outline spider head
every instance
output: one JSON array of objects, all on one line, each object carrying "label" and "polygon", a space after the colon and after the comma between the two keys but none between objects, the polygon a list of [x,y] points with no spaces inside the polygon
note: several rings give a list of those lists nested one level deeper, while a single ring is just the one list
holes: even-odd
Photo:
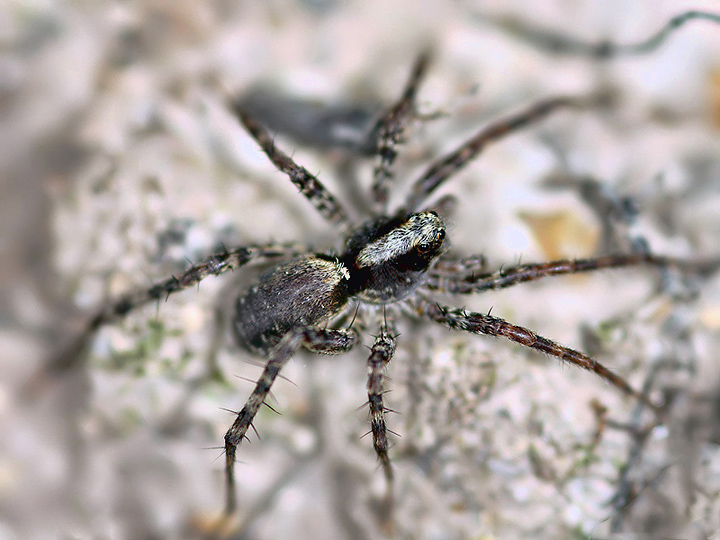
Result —
[{"label": "spider head", "polygon": [[445,225],[437,214],[431,210],[391,219],[383,218],[362,228],[349,238],[344,259],[351,273],[351,289],[365,301],[377,303],[388,303],[402,299],[422,283],[423,276],[435,258],[441,253],[445,237]]}]

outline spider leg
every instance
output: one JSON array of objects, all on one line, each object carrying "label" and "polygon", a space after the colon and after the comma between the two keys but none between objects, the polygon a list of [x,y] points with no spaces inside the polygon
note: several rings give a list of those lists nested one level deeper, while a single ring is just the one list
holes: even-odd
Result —
[{"label": "spider leg", "polygon": [[[459,280],[471,279],[486,269],[487,263],[485,256],[481,254],[464,257],[459,257],[446,254],[443,254],[436,262],[428,274],[428,278],[432,278],[434,284],[439,279],[446,277],[454,281]],[[437,290],[436,286],[433,290]]]},{"label": "spider leg", "polygon": [[393,472],[388,452],[387,428],[385,418],[386,409],[383,403],[384,383],[384,371],[394,354],[396,346],[395,337],[389,330],[386,324],[383,324],[371,349],[371,353],[368,359],[368,379],[367,388],[368,392],[369,416],[374,447],[383,469],[386,481],[386,490],[385,505],[383,505],[383,521],[389,523],[392,518],[393,496]]},{"label": "spider leg", "polygon": [[45,362],[40,372],[34,375],[26,387],[31,394],[46,377],[69,371],[82,363],[85,357],[82,353],[97,330],[103,325],[122,318],[132,311],[146,304],[166,299],[169,295],[197,284],[208,276],[221,274],[241,267],[251,262],[262,262],[291,257],[307,251],[296,245],[268,245],[240,247],[213,255],[193,266],[177,277],[172,277],[147,288],[139,288],[119,296],[99,308],[88,318],[80,332],[67,344]]},{"label": "spider leg", "polygon": [[399,213],[408,213],[416,211],[425,201],[429,195],[445,181],[479,155],[486,145],[529,125],[560,109],[567,108],[583,108],[591,104],[593,100],[587,98],[563,96],[544,100],[539,102],[520,112],[493,123],[486,127],[454,151],[448,154],[431,165],[422,176],[415,181],[407,199],[404,207]]},{"label": "spider leg", "polygon": [[315,352],[320,352],[326,354],[339,354],[349,350],[357,343],[357,333],[352,330],[331,330],[312,328],[296,328],[287,333],[271,353],[266,364],[263,372],[250,396],[231,427],[225,434],[226,470],[226,501],[225,514],[229,516],[236,510],[236,503],[234,469],[236,452],[259,409],[267,397],[273,383],[282,368],[296,351],[303,346]]},{"label": "spider leg", "polygon": [[397,155],[395,146],[403,142],[403,133],[407,122],[414,112],[417,91],[425,75],[430,58],[430,54],[426,51],[418,57],[400,98],[393,106],[388,109],[378,121],[373,131],[377,140],[376,145],[376,151],[379,156],[379,162],[374,171],[374,180],[371,188],[374,201],[381,211],[385,211],[388,197],[388,185],[392,178],[392,166]]},{"label": "spider leg", "polygon": [[478,334],[503,337],[523,346],[537,350],[595,373],[626,394],[649,406],[657,413],[661,413],[660,407],[652,402],[647,396],[636,390],[622,378],[598,362],[580,352],[571,349],[538,335],[530,330],[510,323],[502,319],[485,314],[456,309],[434,303],[426,299],[421,299],[417,305],[418,313],[434,321],[452,328]]},{"label": "spider leg", "polygon": [[250,134],[270,160],[280,171],[284,173],[325,219],[336,224],[348,224],[348,218],[345,210],[325,186],[312,174],[306,169],[298,164],[289,156],[277,148],[272,138],[263,127],[243,110],[239,104],[231,102],[230,106]]},{"label": "spider leg", "polygon": [[[616,268],[634,266],[645,264],[661,267],[676,267],[681,269],[694,270],[701,273],[711,271],[720,265],[720,261],[689,261],[647,254],[628,254],[624,255],[611,255],[597,258],[568,260],[560,260],[544,263],[520,265],[500,270],[494,273],[473,274],[463,267],[454,274],[445,271],[444,267],[434,269],[428,274],[428,278],[424,285],[427,289],[452,294],[468,294],[511,287],[519,283],[537,280],[545,277],[578,273],[610,268]],[[470,264],[469,269],[474,269]],[[473,261],[472,256],[469,261]]]}]

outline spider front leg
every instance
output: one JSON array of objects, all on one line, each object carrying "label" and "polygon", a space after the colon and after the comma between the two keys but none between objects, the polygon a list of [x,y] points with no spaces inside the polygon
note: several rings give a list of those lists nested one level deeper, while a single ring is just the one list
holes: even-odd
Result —
[{"label": "spider front leg", "polygon": [[236,509],[234,470],[236,452],[259,409],[264,402],[274,381],[282,368],[292,356],[301,346],[318,353],[327,354],[339,354],[350,350],[357,342],[357,333],[351,329],[347,330],[341,329],[295,328],[288,332],[270,354],[263,372],[250,396],[231,427],[225,434],[226,472],[226,498],[225,515],[230,516]]},{"label": "spider front leg", "polygon": [[440,278],[451,278],[452,280],[469,279],[485,271],[488,264],[484,255],[474,255],[460,258],[446,254],[442,254],[435,263],[428,274],[434,284]]},{"label": "spider front leg", "polygon": [[[538,280],[545,277],[572,274],[603,269],[637,266],[645,264],[660,267],[672,267],[702,273],[711,272],[720,265],[719,261],[690,261],[646,254],[630,254],[626,255],[612,255],[590,259],[560,260],[544,263],[520,265],[491,273],[473,274],[474,267],[467,268],[458,268],[454,274],[441,269],[432,269],[424,285],[427,289],[452,294],[468,294],[491,290],[497,290],[513,286],[520,283]],[[469,258],[469,266],[476,258]]]},{"label": "spider front leg", "polygon": [[592,104],[592,99],[577,97],[559,97],[538,102],[525,110],[489,125],[454,151],[432,164],[421,177],[414,182],[412,188],[404,206],[397,214],[413,212],[423,205],[429,195],[450,177],[464,167],[481,153],[487,144],[500,139],[541,119],[558,110],[566,108],[584,108]]},{"label": "spider front leg", "polygon": [[424,52],[418,57],[399,101],[389,108],[378,121],[374,131],[377,141],[376,146],[379,157],[379,163],[375,169],[373,183],[371,189],[374,201],[380,210],[384,212],[386,208],[388,193],[388,184],[392,177],[392,166],[397,155],[395,147],[403,141],[404,130],[409,119],[415,112],[415,100],[418,89],[425,75],[430,58],[429,52]]},{"label": "spider front leg", "polygon": [[662,414],[661,407],[653,403],[648,397],[634,389],[630,384],[603,365],[582,353],[561,345],[539,335],[526,328],[512,324],[502,319],[485,314],[456,309],[434,303],[426,299],[421,299],[416,306],[419,314],[451,328],[478,334],[503,337],[523,346],[537,350],[595,373],[626,394],[645,404],[658,414]]},{"label": "spider front leg", "polygon": [[396,347],[395,336],[391,333],[387,325],[383,324],[371,349],[371,353],[368,359],[368,381],[367,385],[370,423],[374,447],[383,469],[386,481],[386,495],[382,518],[385,523],[390,523],[392,519],[393,503],[393,472],[388,453],[387,427],[384,414],[389,410],[383,404],[384,384],[384,370],[393,357]]}]

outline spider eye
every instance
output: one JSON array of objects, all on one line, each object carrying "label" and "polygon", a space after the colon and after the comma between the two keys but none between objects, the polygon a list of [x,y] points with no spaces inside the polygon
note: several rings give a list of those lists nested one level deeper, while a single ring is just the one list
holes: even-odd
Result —
[{"label": "spider eye", "polygon": [[427,243],[421,243],[417,245],[417,249],[422,253],[428,252],[431,248],[431,244]]},{"label": "spider eye", "polygon": [[439,240],[444,240],[446,233],[444,229],[439,231],[438,236]]}]

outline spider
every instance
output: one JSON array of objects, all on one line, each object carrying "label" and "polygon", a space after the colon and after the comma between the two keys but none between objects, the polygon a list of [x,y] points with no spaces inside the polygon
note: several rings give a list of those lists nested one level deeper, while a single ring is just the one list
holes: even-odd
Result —
[{"label": "spider", "polygon": [[225,436],[225,516],[236,511],[235,467],[237,451],[284,365],[300,348],[322,354],[347,353],[359,343],[361,331],[367,329],[375,335],[367,362],[367,395],[373,446],[384,473],[388,520],[393,507],[393,469],[391,464],[383,394],[386,390],[384,371],[396,351],[396,321],[402,312],[465,332],[501,337],[590,371],[661,415],[662,408],[605,366],[586,355],[495,316],[442,305],[433,299],[433,293],[464,295],[505,288],[551,276],[638,265],[702,269],[700,264],[644,253],[619,254],[593,258],[516,265],[493,273],[484,272],[480,254],[458,259],[447,253],[446,224],[429,201],[436,190],[492,143],[559,110],[589,108],[597,102],[595,97],[557,97],[541,101],[487,126],[457,148],[434,162],[415,180],[401,207],[390,209],[388,194],[393,181],[393,164],[406,127],[415,114],[417,93],[431,60],[427,51],[418,56],[399,99],[380,116],[372,132],[378,160],[371,189],[374,212],[363,224],[352,223],[343,206],[318,179],[276,146],[271,135],[244,110],[240,100],[230,99],[229,107],[278,170],[284,173],[326,220],[342,229],[345,240],[338,252],[313,253],[297,245],[247,245],[216,253],[178,276],[120,296],[97,310],[69,350],[49,368],[62,369],[100,326],[118,319],[137,308],[197,284],[203,279],[254,263],[276,263],[236,299],[232,329],[238,346],[265,359],[264,369],[252,392]]}]

